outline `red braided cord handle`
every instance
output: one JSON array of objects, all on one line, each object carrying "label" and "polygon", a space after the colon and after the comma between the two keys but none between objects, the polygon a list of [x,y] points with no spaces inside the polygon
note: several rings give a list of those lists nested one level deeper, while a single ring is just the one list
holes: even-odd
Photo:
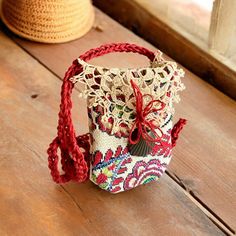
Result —
[{"label": "red braided cord handle", "polygon": [[[72,90],[74,86],[72,82],[69,79],[73,76],[78,74],[82,71],[81,67],[76,59],[66,73],[63,82],[61,89],[61,101],[58,124],[57,131],[58,131],[57,136],[52,142],[49,146],[48,151],[48,165],[51,171],[52,176],[54,181],[58,183],[64,183],[73,180],[80,182],[85,181],[88,177],[89,148],[89,136],[88,134],[80,136],[76,138],[75,132],[71,117],[72,102],[71,98]],[[101,46],[97,48],[92,49],[80,56],[80,59],[87,61],[95,57],[101,56],[108,53],[115,52],[129,52],[138,53],[146,56],[152,61],[154,60],[155,54],[151,51],[143,47],[138,46],[134,44],[122,43],[114,43],[112,44],[106,44]],[[57,154],[58,147],[61,151],[61,159],[62,169],[65,173],[61,175],[58,169],[58,164],[59,158]],[[81,146],[85,151],[83,153],[80,149]]]}]

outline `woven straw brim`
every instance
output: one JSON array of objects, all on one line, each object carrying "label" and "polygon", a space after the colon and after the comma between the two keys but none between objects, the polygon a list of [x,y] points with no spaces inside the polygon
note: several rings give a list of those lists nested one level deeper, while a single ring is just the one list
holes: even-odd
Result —
[{"label": "woven straw brim", "polygon": [[90,0],[46,0],[42,1],[32,0],[3,0],[1,10],[1,16],[2,20],[7,27],[16,34],[20,36],[34,41],[48,43],[60,43],[70,41],[79,38],[88,32],[92,27],[94,20],[94,10]]}]

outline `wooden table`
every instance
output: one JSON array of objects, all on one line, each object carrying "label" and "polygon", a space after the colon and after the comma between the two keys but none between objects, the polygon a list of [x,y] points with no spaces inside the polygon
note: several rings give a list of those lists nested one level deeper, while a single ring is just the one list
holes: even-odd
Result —
[{"label": "wooden table", "polygon": [[[174,151],[174,157],[166,174],[157,182],[142,186],[130,191],[116,195],[110,194],[98,188],[90,182],[82,184],[71,183],[61,186],[53,183],[49,174],[46,151],[49,143],[55,136],[60,98],[59,97],[61,82],[65,71],[72,61],[85,51],[102,43],[115,42],[133,42],[153,49],[153,47],[96,9],[96,26],[86,36],[73,42],[57,45],[48,45],[31,42],[18,38],[10,33],[2,25],[0,35],[0,168],[0,235],[137,235],[230,235],[235,233],[236,225],[236,188],[235,177],[236,163],[235,158],[236,148],[235,144],[236,136],[236,103],[232,100],[188,71],[184,80],[187,88],[182,94],[182,101],[176,108],[175,118],[184,117],[188,120],[188,124],[182,134],[177,146]],[[146,59],[136,55],[113,54],[96,59],[93,63],[108,66],[136,67],[147,63]],[[85,101],[79,99],[75,90],[73,94],[74,104],[73,117],[79,135],[87,131],[87,122]]]}]

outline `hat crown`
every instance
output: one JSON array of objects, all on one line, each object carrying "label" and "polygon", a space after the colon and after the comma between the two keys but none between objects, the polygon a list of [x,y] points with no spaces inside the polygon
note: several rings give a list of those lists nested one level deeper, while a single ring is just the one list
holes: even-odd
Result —
[{"label": "hat crown", "polygon": [[80,0],[82,1],[74,0],[43,0],[39,1],[33,0],[3,0],[2,5],[2,17],[3,21],[9,29],[20,36],[36,41],[42,42],[53,43],[66,42],[82,36],[91,28],[94,20],[94,11],[90,0]]}]

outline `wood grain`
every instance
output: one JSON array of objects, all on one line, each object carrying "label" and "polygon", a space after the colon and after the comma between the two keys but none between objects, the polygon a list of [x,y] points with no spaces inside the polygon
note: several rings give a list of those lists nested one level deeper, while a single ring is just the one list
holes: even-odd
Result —
[{"label": "wood grain", "polygon": [[[158,183],[154,183],[117,195],[113,195],[99,189],[91,183],[80,184],[72,183],[62,186],[54,184],[51,180],[47,166],[46,151],[49,142],[54,136],[56,132],[57,115],[59,103],[60,80],[3,34],[0,31],[0,78],[0,123],[1,148],[0,171],[1,175],[0,182],[0,235],[121,235],[224,235],[184,193],[181,187],[165,175]],[[78,122],[76,127],[79,132],[86,131],[86,106],[79,101],[75,90],[73,99],[76,104],[82,104],[74,107],[73,118]]]},{"label": "wood grain", "polygon": [[[184,80],[187,88],[182,94],[182,102],[176,106],[176,111],[175,119],[182,117],[188,119],[188,124],[184,131],[174,152],[174,158],[169,169],[170,173],[174,176],[176,175],[179,182],[184,187],[197,199],[202,202],[233,232],[235,232],[236,226],[236,216],[235,212],[236,206],[236,171],[236,162],[235,158],[236,148],[235,142],[236,138],[236,128],[235,124],[236,116],[236,105],[235,101],[226,96],[210,85],[186,70],[186,76]],[[62,77],[65,70],[73,59],[77,57],[83,52],[93,47],[98,46],[103,43],[120,41],[127,42],[134,42],[152,49],[154,47],[139,38],[99,11],[96,11],[96,24],[102,26],[103,31],[92,30],[84,37],[80,39],[66,44],[54,45],[37,44],[18,38],[13,38],[17,43],[36,58],[43,64],[60,77]],[[112,67],[133,67],[142,66],[147,63],[146,58],[140,56],[127,54],[111,54],[94,60],[93,63]]]}]

